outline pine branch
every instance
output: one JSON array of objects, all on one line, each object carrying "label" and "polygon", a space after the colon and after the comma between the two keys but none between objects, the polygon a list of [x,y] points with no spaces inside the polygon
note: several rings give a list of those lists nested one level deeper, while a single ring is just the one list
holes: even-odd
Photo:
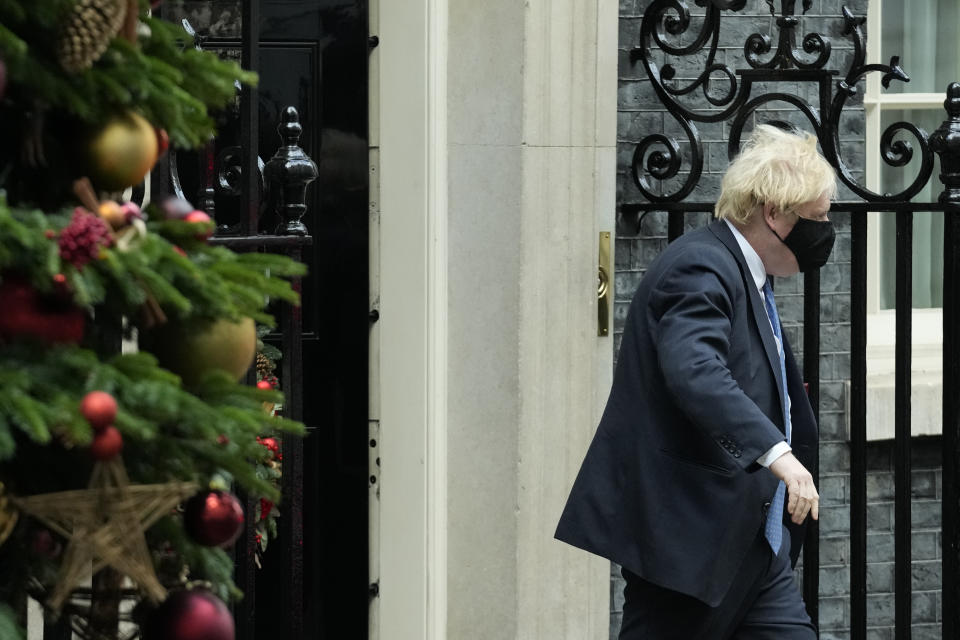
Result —
[{"label": "pine branch", "polygon": [[6,604],[0,603],[0,638],[12,640],[23,640],[25,637],[25,632],[18,623],[17,618],[13,610]]}]

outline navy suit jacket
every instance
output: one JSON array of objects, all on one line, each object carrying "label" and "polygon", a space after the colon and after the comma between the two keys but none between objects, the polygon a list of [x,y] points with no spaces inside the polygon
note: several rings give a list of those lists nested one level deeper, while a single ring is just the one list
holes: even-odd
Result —
[{"label": "navy suit jacket", "polygon": [[[784,438],[783,402],[778,353],[763,303],[735,237],[723,221],[686,234],[671,244],[651,265],[634,296],[626,322],[612,388],[602,419],[574,484],[555,534],[558,539],[612,560],[650,582],[692,596],[712,606],[719,604],[763,525],[778,480],[755,460]],[[813,474],[817,441],[816,423],[790,348],[784,339],[794,453]],[[791,544],[794,563],[799,552],[804,528],[791,526]]]}]

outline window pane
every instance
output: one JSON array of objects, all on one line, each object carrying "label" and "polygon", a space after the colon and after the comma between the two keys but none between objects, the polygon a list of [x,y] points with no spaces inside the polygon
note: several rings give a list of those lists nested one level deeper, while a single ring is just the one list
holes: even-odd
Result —
[{"label": "window pane", "polygon": [[[943,212],[916,212],[914,216],[913,241],[913,308],[942,307],[943,269]],[[880,308],[885,309],[895,309],[895,257],[896,219],[894,213],[883,213],[880,217]],[[939,126],[945,114],[939,109],[921,110],[884,110],[880,118],[883,129],[897,121],[908,121],[931,133]],[[915,156],[911,163],[901,169],[882,164],[880,191],[892,193],[905,189],[915,177],[919,168],[919,158]],[[934,175],[922,191],[912,199],[919,202],[935,201],[942,189],[935,170]],[[910,134],[900,134],[899,138],[912,141]],[[880,150],[868,150],[875,153]]]},{"label": "window pane", "polygon": [[900,64],[911,79],[909,83],[893,82],[887,92],[909,92],[936,93],[944,92],[948,84],[960,78],[960,39],[956,36],[960,23],[960,2],[956,0],[888,0],[882,3],[882,25],[881,60],[872,62],[887,63],[894,54],[900,56]]}]

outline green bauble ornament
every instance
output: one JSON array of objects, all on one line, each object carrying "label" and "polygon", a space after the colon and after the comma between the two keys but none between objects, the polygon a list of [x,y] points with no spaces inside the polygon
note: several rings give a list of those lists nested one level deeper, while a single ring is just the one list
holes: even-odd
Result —
[{"label": "green bauble ornament", "polygon": [[172,321],[145,334],[144,348],[156,356],[163,367],[179,375],[186,387],[195,387],[208,372],[217,369],[227,372],[230,376],[238,380],[248,371],[254,359],[257,338],[254,320],[250,318],[244,318],[238,322],[222,319],[215,320],[195,319],[184,321]]}]

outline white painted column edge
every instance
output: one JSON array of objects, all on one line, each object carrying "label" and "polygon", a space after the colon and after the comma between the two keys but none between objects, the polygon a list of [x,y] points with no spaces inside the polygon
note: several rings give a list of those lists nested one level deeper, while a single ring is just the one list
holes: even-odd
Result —
[{"label": "white painted column edge", "polygon": [[380,369],[380,516],[378,536],[380,576],[378,638],[439,640],[446,637],[446,514],[447,282],[447,233],[446,100],[447,0],[392,0],[378,5],[380,76],[372,79],[379,88],[380,180]]},{"label": "white painted column edge", "polygon": [[448,0],[428,0],[428,139],[428,230],[430,244],[428,248],[428,327],[427,500],[427,640],[441,640],[446,637],[447,623],[447,448],[448,296],[448,245],[447,222],[448,208],[447,63],[448,41]]}]

